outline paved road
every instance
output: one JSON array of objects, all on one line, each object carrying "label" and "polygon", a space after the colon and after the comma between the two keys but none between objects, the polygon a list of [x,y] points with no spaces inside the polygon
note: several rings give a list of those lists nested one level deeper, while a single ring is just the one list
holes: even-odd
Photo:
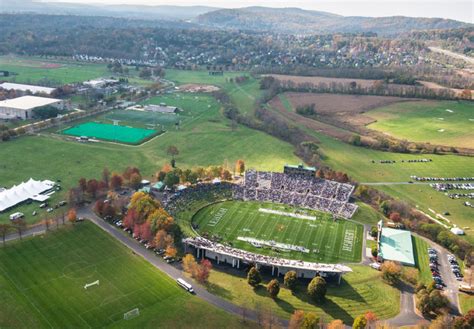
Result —
[{"label": "paved road", "polygon": [[[156,256],[153,252],[146,249],[139,243],[135,240],[125,235],[120,231],[100,218],[88,208],[80,208],[77,215],[88,219],[137,254],[141,256],[157,268],[168,275],[173,279],[184,277],[183,272],[177,268],[163,261],[162,258]],[[241,317],[244,311],[247,318],[257,322],[257,313],[252,310],[242,308],[208,292],[206,289],[195,282],[192,283],[197,296],[213,305]],[[282,325],[286,327],[288,323],[288,321],[281,319],[276,320]],[[185,280],[192,281],[190,279]]]},{"label": "paved road", "polygon": [[410,286],[406,284],[402,283],[399,287],[401,292],[400,309],[400,313],[395,317],[386,321],[391,325],[397,327],[415,325],[420,323],[426,321],[424,318],[416,314],[415,310],[414,293],[414,289]]}]

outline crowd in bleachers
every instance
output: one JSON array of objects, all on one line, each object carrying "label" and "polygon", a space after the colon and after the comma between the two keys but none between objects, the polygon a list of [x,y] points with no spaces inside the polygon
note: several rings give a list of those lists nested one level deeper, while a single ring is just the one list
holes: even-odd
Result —
[{"label": "crowd in bleachers", "polygon": [[332,213],[332,214],[346,218],[352,217],[357,208],[357,205],[348,203],[350,197],[354,189],[353,185],[335,182],[314,177],[307,177],[295,175],[290,175],[282,173],[264,172],[250,170],[245,173],[245,178],[242,185],[236,185],[233,190],[233,195],[234,199],[243,200],[252,200],[266,202],[280,203],[308,208]]},{"label": "crowd in bleachers", "polygon": [[414,176],[410,176],[413,180],[418,181],[474,181],[474,177],[473,176],[469,177],[420,177],[416,176],[412,175]]},{"label": "crowd in bleachers", "polygon": [[201,237],[196,237],[194,238],[187,238],[182,241],[186,244],[198,248],[212,251],[218,254],[227,255],[241,260],[250,264],[256,263],[267,266],[281,266],[302,269],[328,272],[343,273],[352,271],[349,267],[339,264],[327,264],[307,262],[299,260],[292,260],[271,256],[257,254],[234,248],[218,243],[209,240]]}]

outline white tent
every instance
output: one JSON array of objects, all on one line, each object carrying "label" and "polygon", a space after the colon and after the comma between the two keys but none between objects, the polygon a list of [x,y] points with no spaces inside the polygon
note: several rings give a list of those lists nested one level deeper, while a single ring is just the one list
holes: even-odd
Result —
[{"label": "white tent", "polygon": [[27,182],[23,182],[18,185],[14,185],[12,188],[4,190],[0,192],[0,212],[1,212],[16,205],[29,199],[43,201],[47,199],[47,197],[40,194],[53,188],[55,184],[53,181],[46,180],[42,181],[38,181],[31,178]]},{"label": "white tent", "polygon": [[463,230],[457,227],[452,227],[450,231],[454,234],[459,235],[463,235],[466,233]]}]

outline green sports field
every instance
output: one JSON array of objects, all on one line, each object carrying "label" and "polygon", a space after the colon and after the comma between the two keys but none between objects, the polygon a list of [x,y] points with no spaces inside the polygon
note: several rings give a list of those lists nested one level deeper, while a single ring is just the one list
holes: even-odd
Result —
[{"label": "green sports field", "polygon": [[428,142],[435,144],[458,147],[474,148],[474,103],[470,102],[455,102],[420,101],[416,102],[407,102],[394,104],[367,112],[365,115],[378,120],[367,127],[383,132],[402,139],[419,142]]},{"label": "green sports field", "polygon": [[64,134],[81,137],[81,136],[85,136],[92,138],[117,142],[132,144],[136,144],[158,133],[156,130],[147,129],[116,125],[91,122],[80,124],[67,129],[63,131]]},{"label": "green sports field", "polygon": [[[198,233],[221,237],[222,241],[231,242],[234,247],[258,253],[293,259],[302,259],[307,261],[333,263],[342,262],[358,262],[361,258],[361,250],[363,235],[363,226],[349,221],[342,220],[334,222],[330,215],[312,210],[295,208],[285,205],[255,202],[229,201],[224,201],[206,207],[197,212],[193,219],[193,223],[198,225]],[[238,237],[257,239],[261,241],[272,241],[306,248],[309,252],[283,250],[275,251],[268,247],[257,248],[246,241],[239,240]],[[305,214],[316,219],[306,219],[287,216],[291,213]],[[264,212],[260,209],[267,209],[279,211],[285,213],[284,215]]]},{"label": "green sports field", "polygon": [[[0,328],[90,328],[119,327],[142,328],[146,327],[177,328],[196,327],[207,328],[210,323],[217,329],[229,326],[236,328],[242,326],[238,319],[185,292],[173,280],[140,257],[134,254],[89,221],[47,235],[13,243],[0,250]],[[138,307],[141,315],[131,320],[123,321],[123,313]],[[84,289],[84,284],[100,280],[100,285]],[[206,324],[195,324],[195,318],[206,318]]]}]

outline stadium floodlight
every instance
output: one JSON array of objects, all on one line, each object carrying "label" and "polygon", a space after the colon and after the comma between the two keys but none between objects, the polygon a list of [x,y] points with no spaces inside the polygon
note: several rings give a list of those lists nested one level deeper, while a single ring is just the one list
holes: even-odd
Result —
[{"label": "stadium floodlight", "polygon": [[139,316],[140,315],[139,308],[136,308],[124,313],[124,320],[129,320]]}]

